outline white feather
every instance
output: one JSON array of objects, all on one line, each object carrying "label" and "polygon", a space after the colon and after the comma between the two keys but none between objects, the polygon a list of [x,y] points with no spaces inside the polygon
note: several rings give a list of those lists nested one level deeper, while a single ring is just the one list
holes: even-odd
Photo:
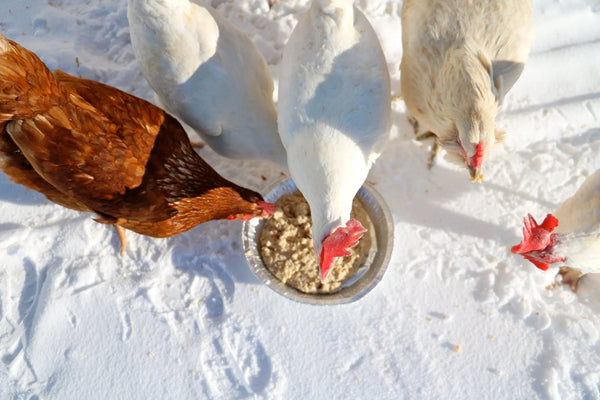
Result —
[{"label": "white feather", "polygon": [[285,151],[278,136],[276,111],[273,101],[273,82],[266,62],[250,39],[214,10],[186,0],[128,0],[128,17],[133,50],[140,63],[143,74],[167,110],[195,129],[214,150],[227,157],[268,159],[285,167],[286,163]]},{"label": "white feather", "polygon": [[350,219],[353,198],[364,182],[371,166],[380,154],[388,137],[390,124],[390,84],[386,61],[376,35],[363,13],[354,7],[351,0],[314,0],[309,10],[300,19],[284,49],[279,88],[278,119],[280,135],[288,155],[288,164],[292,177],[310,205],[313,222],[313,234],[316,251],[319,255],[323,238]]},{"label": "white feather", "polygon": [[[402,12],[402,32],[403,54],[401,65],[401,80],[402,94],[410,113],[427,129],[436,134],[445,150],[460,154],[464,166],[465,156],[472,157],[475,153],[477,144],[482,143],[486,152],[493,149],[496,139],[495,118],[503,98],[518,78],[526,62],[534,34],[532,19],[532,0],[404,0]],[[449,145],[459,141],[466,154],[461,154],[459,146]]]},{"label": "white feather", "polygon": [[553,215],[559,219],[559,225],[555,232],[559,234],[559,243],[554,246],[553,255],[567,258],[565,265],[586,273],[595,273],[600,272],[600,170],[588,177],[574,195],[563,203]]}]

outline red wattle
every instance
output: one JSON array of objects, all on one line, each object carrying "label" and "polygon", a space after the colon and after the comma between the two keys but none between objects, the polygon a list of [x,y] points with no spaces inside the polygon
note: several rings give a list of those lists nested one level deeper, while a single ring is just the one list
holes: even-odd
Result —
[{"label": "red wattle", "polygon": [[536,267],[543,271],[544,271],[548,270],[549,266],[548,264],[538,261],[528,256],[525,256],[523,257],[533,263]]},{"label": "red wattle", "polygon": [[270,203],[263,201],[257,201],[257,206],[261,208],[263,211],[263,215],[268,216],[274,214],[276,208],[275,204]]},{"label": "red wattle", "polygon": [[482,142],[478,143],[476,147],[476,151],[475,155],[471,157],[471,161],[470,166],[471,167],[475,169],[480,169],[482,165],[484,157],[484,148]]}]

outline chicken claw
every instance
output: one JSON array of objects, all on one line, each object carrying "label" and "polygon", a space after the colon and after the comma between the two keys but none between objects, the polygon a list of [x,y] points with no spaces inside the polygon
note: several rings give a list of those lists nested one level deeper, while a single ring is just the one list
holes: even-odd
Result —
[{"label": "chicken claw", "polygon": [[573,292],[577,293],[577,288],[579,280],[583,275],[581,271],[567,267],[560,267],[558,274],[562,276],[562,283],[569,285]]},{"label": "chicken claw", "polygon": [[[432,131],[428,131],[418,135],[414,138],[418,141],[423,141],[428,139],[433,138],[433,143],[428,161],[428,169],[431,170],[440,148],[439,142],[437,137]],[[418,130],[418,123],[415,119],[415,125],[413,125],[413,128]]]}]

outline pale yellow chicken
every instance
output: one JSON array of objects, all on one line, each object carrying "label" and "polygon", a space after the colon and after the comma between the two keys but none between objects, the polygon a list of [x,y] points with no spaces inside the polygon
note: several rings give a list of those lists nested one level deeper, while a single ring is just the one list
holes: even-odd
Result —
[{"label": "pale yellow chicken", "polygon": [[401,64],[401,91],[409,112],[415,117],[418,123],[435,135],[434,154],[438,144],[448,152],[450,159],[467,166],[473,181],[482,181],[481,165],[495,144],[502,142],[503,133],[495,127],[495,119],[504,97],[519,77],[526,63],[534,35],[531,0],[404,0],[402,12],[402,28],[403,56]]}]

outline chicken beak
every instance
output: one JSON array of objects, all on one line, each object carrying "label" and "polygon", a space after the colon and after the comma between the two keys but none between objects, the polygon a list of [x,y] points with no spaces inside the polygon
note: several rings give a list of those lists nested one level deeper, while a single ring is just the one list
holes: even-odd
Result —
[{"label": "chicken beak", "polygon": [[276,208],[275,204],[270,203],[263,201],[257,201],[257,206],[261,208],[262,211],[260,216],[263,217],[268,217],[272,215],[276,210]]},{"label": "chicken beak", "polygon": [[468,167],[471,178],[471,182],[481,182],[484,180],[484,176],[481,172],[480,168],[474,168],[470,166]]}]

